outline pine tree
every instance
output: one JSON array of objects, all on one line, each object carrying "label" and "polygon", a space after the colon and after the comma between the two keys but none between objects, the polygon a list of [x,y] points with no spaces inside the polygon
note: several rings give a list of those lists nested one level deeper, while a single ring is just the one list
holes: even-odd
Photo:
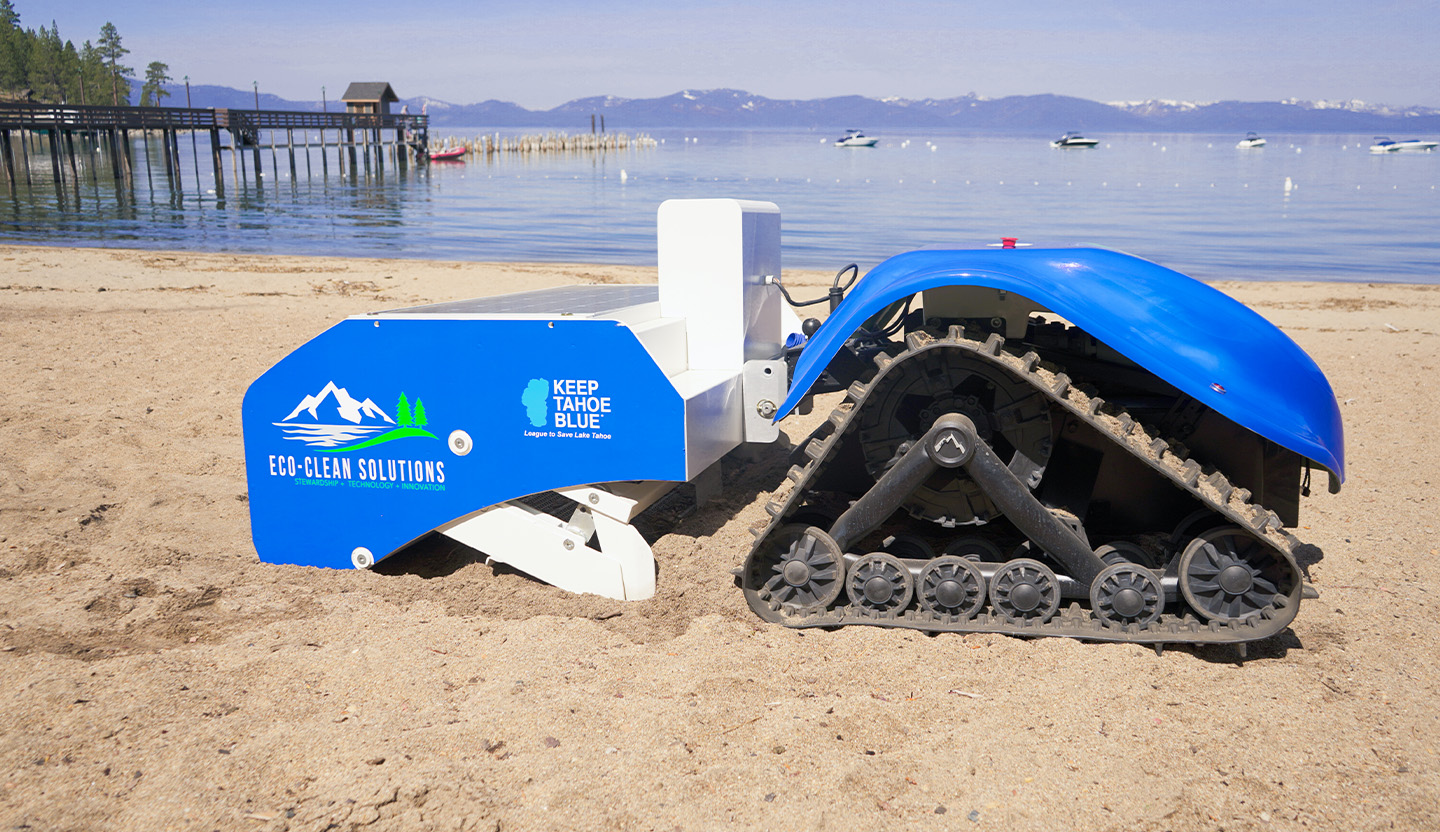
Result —
[{"label": "pine tree", "polygon": [[64,91],[63,100],[70,103],[81,102],[82,98],[81,86],[83,78],[83,68],[79,53],[72,41],[66,40],[62,57],[62,73],[64,80]]},{"label": "pine tree", "polygon": [[402,392],[397,403],[397,425],[400,427],[409,427],[413,425],[413,420],[410,406],[407,398],[404,392]]},{"label": "pine tree", "polygon": [[129,106],[130,84],[124,77],[134,70],[119,63],[130,51],[122,46],[121,37],[113,23],[107,21],[102,27],[99,42],[99,51],[107,66],[107,71],[112,91],[112,104],[119,107],[122,99]]},{"label": "pine tree", "polygon": [[65,94],[64,49],[58,33],[58,25],[52,20],[52,27],[48,30],[43,27],[34,35],[28,70],[28,82],[35,98],[45,102],[62,103]]},{"label": "pine tree", "polygon": [[168,65],[159,61],[153,61],[146,68],[146,79],[141,92],[140,106],[160,106],[161,99],[170,96],[170,92],[163,86],[172,79],[168,75]]},{"label": "pine tree", "polygon": [[108,71],[104,63],[104,59],[100,52],[88,39],[81,48],[79,60],[80,64],[80,103],[85,104],[97,104],[102,97],[101,91],[107,86]]},{"label": "pine tree", "polygon": [[414,407],[413,422],[415,427],[426,427],[428,423],[424,406],[422,400],[417,398]]},{"label": "pine tree", "polygon": [[0,89],[9,92],[16,92],[28,85],[28,56],[30,35],[20,29],[20,17],[9,0],[0,0]]}]

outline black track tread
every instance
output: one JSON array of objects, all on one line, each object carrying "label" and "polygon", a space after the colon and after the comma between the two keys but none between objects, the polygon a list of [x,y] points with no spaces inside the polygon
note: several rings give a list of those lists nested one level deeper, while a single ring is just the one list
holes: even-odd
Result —
[{"label": "black track tread", "polygon": [[[1153,644],[1180,643],[1241,643],[1266,638],[1283,631],[1297,615],[1304,583],[1292,551],[1301,543],[1283,528],[1275,513],[1251,502],[1249,490],[1234,487],[1220,471],[1204,471],[1198,462],[1186,458],[1183,444],[1166,441],[1125,413],[1072,385],[1068,376],[1045,369],[1034,351],[1017,356],[1003,350],[1004,339],[993,333],[984,343],[966,338],[958,327],[952,327],[946,337],[936,338],[919,332],[908,335],[903,353],[876,356],[877,374],[868,384],[852,383],[844,400],[829,417],[835,428],[825,439],[809,439],[805,452],[810,461],[789,475],[794,484],[787,494],[767,503],[768,524],[754,531],[757,538],[739,574],[749,607],[764,620],[794,628],[827,627],[855,624],[946,632],[1068,637],[1088,640]],[[931,613],[917,607],[882,615],[840,600],[826,611],[790,613],[766,596],[760,556],[770,538],[802,502],[807,487],[825,468],[871,392],[901,363],[931,349],[962,349],[1026,382],[1072,416],[1088,424],[1218,514],[1247,531],[1274,551],[1291,570],[1293,587],[1282,607],[1266,607],[1259,615],[1234,623],[1204,621],[1191,614],[1165,614],[1145,628],[1108,624],[1074,601],[1045,623],[1012,624],[986,607],[970,620]]]}]

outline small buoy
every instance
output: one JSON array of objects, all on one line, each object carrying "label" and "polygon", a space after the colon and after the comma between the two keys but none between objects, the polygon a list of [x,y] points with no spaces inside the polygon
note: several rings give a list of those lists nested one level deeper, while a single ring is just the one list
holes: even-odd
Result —
[{"label": "small buoy", "polygon": [[1291,178],[1286,176],[1284,183],[1284,191],[1288,193],[1293,190],[1294,186]]},{"label": "small buoy", "polygon": [[619,176],[622,183],[626,182],[628,178],[628,174],[626,170],[622,169]]}]

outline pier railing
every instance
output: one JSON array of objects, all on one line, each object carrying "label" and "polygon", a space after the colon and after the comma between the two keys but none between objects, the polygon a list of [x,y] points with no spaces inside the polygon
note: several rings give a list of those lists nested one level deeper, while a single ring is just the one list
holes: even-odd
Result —
[{"label": "pier railing", "polygon": [[429,124],[427,115],[392,114],[329,113],[231,108],[194,108],[82,106],[0,102],[0,130],[67,130],[80,132],[102,130],[191,130],[228,129],[232,126],[263,130],[307,129],[320,130],[410,130],[423,133]]},{"label": "pier railing", "polygon": [[[296,149],[301,147],[308,173],[311,147],[317,147],[324,172],[329,173],[328,153],[333,153],[342,174],[357,175],[362,166],[368,179],[372,169],[383,175],[386,155],[403,170],[411,157],[424,162],[428,143],[428,117],[424,115],[213,108],[83,106],[0,102],[0,163],[12,193],[20,175],[30,184],[30,144],[46,151],[57,191],[62,185],[67,167],[72,181],[78,183],[80,172],[75,143],[89,141],[107,150],[116,180],[129,180],[131,169],[130,132],[138,131],[148,149],[151,134],[159,132],[166,173],[179,189],[181,176],[179,134],[190,133],[193,154],[197,154],[193,135],[207,132],[216,192],[224,191],[222,152],[229,152],[236,187],[249,179],[245,155],[251,156],[255,187],[260,189],[263,170],[261,147],[267,133],[273,174],[278,172],[277,150],[287,152],[292,180],[297,174]],[[318,142],[312,146],[311,133],[318,130]],[[221,142],[221,130],[228,134],[229,144]]]}]

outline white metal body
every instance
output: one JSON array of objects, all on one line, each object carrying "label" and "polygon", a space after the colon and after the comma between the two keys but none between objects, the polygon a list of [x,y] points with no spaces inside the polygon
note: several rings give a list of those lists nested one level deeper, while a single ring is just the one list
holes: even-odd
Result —
[{"label": "white metal body", "polygon": [[[448,314],[487,319],[564,317],[612,320],[630,330],[684,401],[686,479],[694,482],[743,442],[774,442],[779,429],[766,417],[786,395],[788,378],[782,350],[787,333],[799,331],[799,322],[767,278],[780,275],[780,214],[774,204],[727,199],[666,201],[658,213],[658,287],[624,286],[571,287],[460,302]],[[629,521],[678,483],[591,483],[556,491],[574,504],[551,514],[517,500],[489,507],[438,530],[498,561],[567,590],[637,601],[654,596],[654,554]],[[407,313],[435,316],[436,306]]]}]

